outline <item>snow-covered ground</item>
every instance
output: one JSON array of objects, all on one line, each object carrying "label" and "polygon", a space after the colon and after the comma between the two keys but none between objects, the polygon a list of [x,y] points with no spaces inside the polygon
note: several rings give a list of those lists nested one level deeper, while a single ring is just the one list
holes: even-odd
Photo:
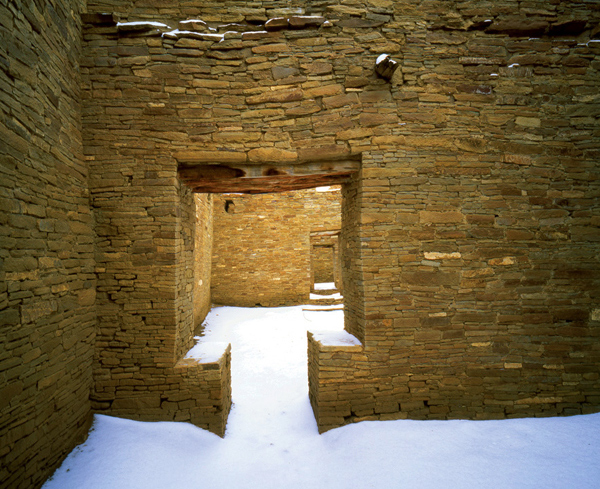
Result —
[{"label": "snow-covered ground", "polygon": [[394,421],[357,423],[319,435],[308,400],[306,346],[306,330],[341,330],[343,317],[341,311],[314,312],[297,307],[271,309],[217,307],[208,314],[205,341],[231,342],[233,405],[224,439],[186,423],[133,421],[98,415],[86,442],[74,449],[43,489],[166,489],[175,488],[198,489],[220,488],[350,489],[387,488],[484,489],[581,489],[600,488],[600,414],[573,417],[492,421]]}]

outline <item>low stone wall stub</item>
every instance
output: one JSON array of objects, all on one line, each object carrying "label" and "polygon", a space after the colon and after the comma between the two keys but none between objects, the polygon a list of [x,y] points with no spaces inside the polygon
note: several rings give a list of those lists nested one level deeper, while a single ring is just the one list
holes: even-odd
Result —
[{"label": "low stone wall stub", "polygon": [[[178,421],[189,422],[201,428],[206,429],[220,436],[224,436],[228,416],[231,406],[231,348],[229,344],[218,360],[204,363],[200,360],[192,358],[183,358],[170,368],[156,368],[151,377],[147,377],[143,382],[124,382],[117,390],[116,399],[106,405],[108,414],[125,418],[146,421]],[[97,403],[95,411],[102,414],[103,410]]]}]

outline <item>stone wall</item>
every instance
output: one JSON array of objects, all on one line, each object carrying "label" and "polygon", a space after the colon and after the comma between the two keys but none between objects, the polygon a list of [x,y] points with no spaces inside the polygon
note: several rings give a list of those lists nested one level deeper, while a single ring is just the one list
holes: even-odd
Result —
[{"label": "stone wall", "polygon": [[[265,3],[225,2],[196,4],[93,1],[90,10],[119,12],[123,19],[163,21],[168,26],[117,26],[107,18],[86,36],[91,84],[87,93],[100,120],[95,137],[97,150],[140,160],[160,158],[160,169],[175,180],[177,168],[192,169],[212,182],[225,175],[239,182],[276,175],[293,176],[295,169],[314,161],[362,160],[362,168],[343,189],[341,249],[343,266],[346,328],[364,344],[361,356],[321,355],[318,343],[311,346],[311,395],[321,430],[355,420],[391,417],[432,418],[475,418],[578,413],[598,409],[599,372],[598,175],[598,7],[588,2],[557,3],[504,1],[484,6],[479,2],[417,2],[380,0],[349,5],[331,2]],[[375,62],[381,53],[389,53],[399,66],[390,80],[375,75]],[[178,25],[174,22],[192,18],[206,21]]]},{"label": "stone wall", "polygon": [[341,199],[339,189],[331,191],[306,190],[273,194],[255,195],[227,194],[214,196],[214,241],[212,271],[212,301],[219,304],[252,307],[256,305],[271,307],[307,303],[312,286],[311,275],[311,232],[340,229]]},{"label": "stone wall", "polygon": [[[158,391],[189,345],[198,317],[193,297],[199,293],[195,261],[194,199],[178,178],[178,169],[186,165],[224,166],[253,165],[271,175],[312,162],[362,158],[362,169],[345,188],[341,246],[344,263],[347,329],[363,342],[366,358],[340,386],[372,380],[337,423],[379,416],[480,417],[582,412],[598,407],[598,182],[598,7],[592,2],[498,2],[484,8],[480,2],[357,1],[351,5],[328,2],[201,2],[91,0],[89,12],[117,12],[125,20],[177,21],[202,16],[215,31],[198,22],[184,34],[162,27],[117,26],[113,15],[89,16],[82,70],[85,158],[90,166],[91,214],[87,205],[77,119],[78,2],[16,10],[2,3],[3,36],[16,32],[4,46],[2,110],[7,203],[3,265],[6,276],[4,311],[9,327],[25,320],[36,323],[32,345],[44,320],[63,328],[74,315],[82,353],[75,356],[85,372],[93,315],[94,279],[86,262],[93,214],[95,218],[99,316],[94,405],[102,410],[138,391],[143,393],[154,368],[161,370]],[[374,75],[375,59],[388,52],[400,65],[390,82]],[[33,404],[33,390],[9,400],[9,406]],[[8,332],[4,337],[11,369],[15,344]],[[57,373],[31,362],[24,372]],[[337,368],[323,356],[316,371]],[[379,390],[392,382],[405,382],[399,391]],[[26,408],[18,408],[10,419],[21,419]],[[41,191],[32,182],[29,178],[48,182]],[[35,418],[47,428],[44,415]]]},{"label": "stone wall", "polygon": [[[210,249],[211,205],[209,198],[194,198],[192,192],[178,181],[176,164],[171,155],[171,139],[177,136],[169,130],[170,113],[161,101],[171,93],[151,84],[149,79],[134,77],[141,52],[147,52],[154,39],[142,39],[144,48],[129,42],[121,43],[113,36],[106,36],[103,17],[84,16],[84,22],[97,22],[84,31],[85,50],[82,65],[84,107],[83,122],[84,151],[90,170],[90,194],[96,220],[96,251],[98,331],[95,350],[93,408],[101,412],[143,420],[187,420],[222,435],[230,405],[229,355],[226,351],[220,361],[207,364],[182,360],[193,343],[193,337],[210,306]],[[139,108],[140,96],[145,108]],[[205,232],[196,233],[197,226]]]},{"label": "stone wall", "polygon": [[209,311],[211,306],[210,285],[212,269],[212,238],[213,232],[212,228],[213,218],[213,202],[211,194],[194,194],[196,209],[195,248],[194,259],[195,263],[194,276],[194,298],[193,302],[194,310],[194,330],[198,330]]},{"label": "stone wall", "polygon": [[[600,278],[599,131],[600,8],[593,2],[458,2],[369,0],[347,3],[315,1],[152,1],[89,0],[82,47],[80,13],[86,9],[83,0],[49,2],[0,2],[1,221],[0,254],[0,411],[0,478],[11,487],[38,486],[86,430],[91,409],[141,419],[188,420],[222,435],[231,401],[229,349],[216,361],[183,359],[209,301],[208,255],[199,255],[199,247],[210,248],[210,198],[195,198],[183,181],[182,170],[190,169],[209,186],[224,175],[236,182],[293,182],[305,188],[319,179],[313,176],[336,170],[344,182],[340,247],[343,268],[346,328],[363,346],[343,347],[309,340],[310,395],[320,431],[362,419],[417,418],[491,418],[586,413],[600,409]],[[389,80],[375,75],[375,62],[381,53],[389,53],[399,67]],[[117,25],[119,20],[152,20],[166,25]],[[208,22],[177,23],[196,17]]]},{"label": "stone wall", "polygon": [[87,184],[88,172],[83,158],[80,122],[81,104],[79,65],[81,50],[81,25],[79,16],[85,5],[83,1],[58,0],[53,2],[0,1],[0,439],[0,478],[3,487],[37,487],[47,478],[60,461],[85,436],[91,416],[89,399],[95,330],[95,295],[93,215],[90,210]]},{"label": "stone wall", "polygon": [[598,271],[598,148],[598,92],[593,81],[598,75],[598,42],[589,42],[598,24],[597,15],[580,38],[571,11],[567,23],[552,6],[539,18],[518,21],[499,10],[488,13],[494,24],[480,31],[467,22],[477,11],[455,10],[452,17],[430,18],[427,29],[413,31],[403,46],[403,85],[397,91],[400,126],[370,140],[380,149],[364,154],[360,182],[345,189],[346,202],[359,200],[361,209],[357,217],[350,206],[343,212],[357,222],[358,241],[353,227],[346,228],[345,284],[358,284],[358,299],[351,288],[345,290],[347,328],[364,342],[362,355],[310,344],[311,396],[321,431],[361,419],[422,418],[483,418],[586,413],[598,410],[599,354]]},{"label": "stone wall", "polygon": [[312,283],[334,283],[334,241],[332,237],[324,238],[319,236],[319,239],[311,239],[311,257]]}]

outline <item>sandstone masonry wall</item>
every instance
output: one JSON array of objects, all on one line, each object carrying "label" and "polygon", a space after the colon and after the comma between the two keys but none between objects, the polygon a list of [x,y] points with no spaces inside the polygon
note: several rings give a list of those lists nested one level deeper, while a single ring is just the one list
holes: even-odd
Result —
[{"label": "sandstone masonry wall", "polygon": [[307,303],[312,286],[310,233],[314,231],[337,230],[341,224],[341,196],[339,190],[323,192],[312,189],[300,191],[258,195],[223,194],[214,197],[214,241],[212,271],[212,301],[219,304],[252,307],[258,305],[271,307]]},{"label": "sandstone masonry wall", "polygon": [[21,488],[39,487],[61,460],[86,435],[91,415],[89,396],[92,382],[93,343],[95,335],[95,293],[93,216],[89,206],[88,173],[82,154],[79,64],[81,53],[81,25],[79,16],[86,6],[84,1],[24,2],[18,1],[0,1],[0,479],[2,487]]},{"label": "sandstone masonry wall", "polygon": [[195,194],[196,217],[195,240],[195,248],[194,259],[195,263],[194,276],[194,297],[193,301],[194,311],[194,331],[198,330],[209,311],[211,306],[210,288],[212,269],[212,254],[213,232],[212,226],[213,220],[213,200],[211,194]]},{"label": "sandstone masonry wall", "polygon": [[[162,86],[149,85],[133,74],[142,53],[148,53],[147,39],[142,38],[143,47],[134,46],[141,39],[126,39],[122,44],[116,36],[107,36],[103,18],[83,16],[87,27],[84,33],[85,48],[82,66],[84,108],[83,115],[84,153],[90,169],[90,195],[96,221],[96,253],[98,330],[96,336],[92,407],[99,412],[143,420],[174,420],[189,421],[222,435],[230,405],[230,354],[226,350],[218,362],[189,361],[183,358],[193,344],[193,337],[210,306],[210,248],[211,204],[208,198],[197,198],[177,179],[177,167],[171,155],[170,113],[160,101],[169,96]],[[146,109],[138,108],[140,96]],[[198,235],[197,227],[206,232]]]},{"label": "sandstone masonry wall", "polygon": [[335,260],[336,254],[334,250],[337,245],[337,235],[331,236],[311,236],[311,268],[312,274],[311,283],[325,283],[334,282]]},{"label": "sandstone masonry wall", "polygon": [[[600,9],[594,2],[420,2],[377,0],[344,4],[333,2],[277,2],[212,2],[192,3],[114,2],[90,1],[90,11],[119,11],[125,20],[165,21],[204,18],[215,31],[187,30],[155,26],[143,32],[107,21],[87,32],[86,42],[89,83],[86,89],[89,128],[94,130],[94,149],[105,180],[118,159],[117,175],[131,164],[132,171],[158,171],[143,178],[167,178],[158,194],[188,199],[177,180],[177,167],[198,165],[253,166],[271,175],[317,159],[333,161],[361,157],[362,169],[343,189],[341,249],[344,279],[346,329],[363,342],[363,353],[337,356],[327,345],[310,344],[311,396],[321,430],[356,420],[395,417],[428,418],[481,418],[590,412],[600,407],[599,272],[598,98]],[[389,82],[374,75],[376,58],[388,52],[400,66]],[[182,242],[164,264],[184,271]],[[166,296],[180,289],[180,282],[164,283]],[[268,19],[263,31],[251,27]],[[183,229],[181,217],[167,213]],[[302,13],[323,16],[318,19],[300,17]],[[176,274],[160,273],[170,281]],[[165,337],[158,329],[150,336]],[[174,313],[167,322],[178,323]]]}]

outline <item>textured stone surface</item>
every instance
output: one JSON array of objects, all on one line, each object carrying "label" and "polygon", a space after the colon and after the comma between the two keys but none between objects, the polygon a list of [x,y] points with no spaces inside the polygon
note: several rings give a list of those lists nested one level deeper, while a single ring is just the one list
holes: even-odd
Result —
[{"label": "textured stone surface", "polygon": [[[599,409],[599,282],[598,129],[599,11],[594,3],[500,1],[483,8],[480,2],[306,2],[291,7],[285,2],[173,2],[96,0],[59,2],[0,2],[1,219],[0,282],[2,412],[1,477],[15,487],[36,486],[82,433],[90,413],[89,390],[94,409],[145,419],[184,419],[221,433],[229,406],[227,354],[211,368],[181,361],[208,302],[206,248],[211,218],[209,200],[197,201],[179,173],[186,165],[269,166],[272,175],[252,174],[250,181],[269,177],[273,190],[294,179],[306,186],[306,174],[294,175],[293,166],[319,162],[359,161],[361,165],[344,175],[340,252],[343,268],[346,326],[363,344],[351,351],[310,342],[310,396],[321,430],[364,419],[417,418],[493,418],[590,412]],[[385,52],[400,64],[389,83],[374,75],[374,61]],[[116,20],[166,23],[151,30],[119,32]],[[173,32],[181,20],[198,20],[192,33]],[[282,17],[279,27],[267,32],[266,21]],[[79,13],[86,11],[82,43]],[[307,16],[322,16],[323,22],[303,21]]]},{"label": "textured stone surface", "polygon": [[[346,328],[364,343],[363,357],[340,369],[333,358],[314,356],[320,372],[311,382],[327,383],[327,400],[315,398],[321,428],[361,419],[467,417],[475,418],[574,413],[597,409],[598,372],[597,325],[590,312],[596,308],[598,281],[582,271],[597,271],[597,90],[598,50],[590,26],[597,24],[599,12],[587,5],[503,2],[483,12],[477,2],[420,5],[401,1],[374,5],[304,5],[301,12],[273,9],[249,13],[235,2],[219,5],[219,20],[210,3],[184,13],[173,8],[166,17],[197,16],[207,21],[250,22],[247,15],[286,19],[289,25],[265,34],[198,46],[182,52],[168,40],[144,38],[108,39],[105,32],[87,34],[117,45],[152,46],[149,57],[133,56],[128,60],[90,44],[90,68],[98,97],[90,96],[103,123],[130,131],[130,146],[140,133],[154,134],[151,150],[220,155],[231,153],[248,164],[248,155],[283,155],[291,164],[319,160],[362,159],[362,171],[344,183],[343,223],[340,244],[344,281]],[[157,19],[160,12],[151,6],[111,5],[98,1],[90,5],[92,11],[117,11],[128,20]],[[401,64],[389,84],[374,74],[375,59],[384,52]],[[289,29],[290,17],[320,15],[326,19],[320,27]],[[327,418],[325,407],[336,399],[350,409],[344,416]],[[172,116],[193,107],[198,113],[183,112],[180,125]],[[536,396],[553,402],[526,402]]]},{"label": "textured stone surface", "polygon": [[[219,304],[252,307],[256,305],[268,307],[303,304],[307,303],[314,281],[314,269],[311,264],[314,257],[311,234],[321,232],[338,232],[341,225],[341,193],[339,187],[324,191],[309,190],[261,195],[249,195],[227,194],[214,196],[213,249],[212,274],[212,301]],[[329,270],[332,275],[334,264],[332,259]]]},{"label": "textured stone surface", "polygon": [[80,79],[79,74],[81,26],[78,16],[85,9],[84,1],[61,1],[54,2],[0,2],[0,417],[0,483],[3,487],[27,488],[40,486],[63,457],[85,436],[91,417],[89,394],[92,383],[92,366],[95,325],[94,225],[87,185],[88,171],[82,156]]}]

